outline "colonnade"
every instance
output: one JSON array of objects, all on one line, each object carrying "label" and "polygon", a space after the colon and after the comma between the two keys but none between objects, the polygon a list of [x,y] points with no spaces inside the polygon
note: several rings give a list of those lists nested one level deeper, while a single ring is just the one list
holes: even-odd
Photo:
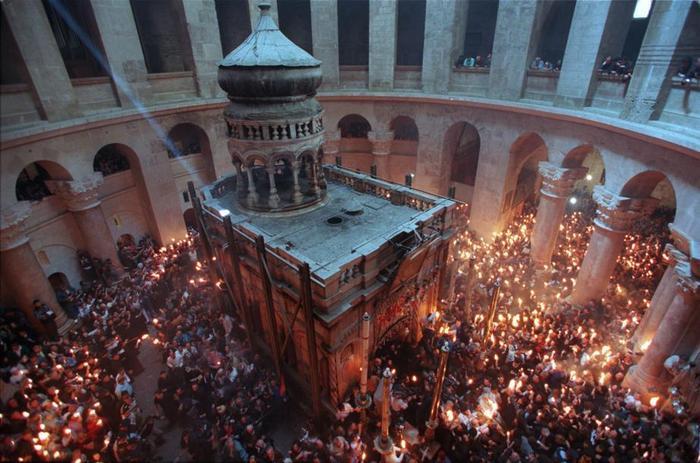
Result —
[{"label": "colonnade", "polygon": [[[30,244],[27,222],[32,210],[32,204],[29,200],[20,202],[3,209],[0,227],[0,268],[9,293],[15,304],[22,310],[32,326],[40,332],[45,330],[35,315],[33,309],[33,301],[37,299],[49,306],[57,315],[55,320],[61,334],[70,326],[65,313],[58,303],[54,290],[47,277]],[[98,196],[98,189],[102,182],[102,174],[96,173],[91,176],[78,180],[56,181],[46,181],[47,185],[52,192],[63,200],[68,212],[72,214],[79,229],[84,247],[93,258],[110,259],[114,270],[120,275],[124,272],[118,257],[114,241],[103,214]]]},{"label": "colonnade", "polygon": [[[664,254],[670,255],[669,264],[656,290],[648,308],[632,339],[634,352],[643,353],[637,364],[629,370],[624,382],[625,386],[644,394],[662,391],[669,379],[664,367],[664,361],[678,349],[695,313],[700,307],[700,276],[691,263],[697,261],[700,256],[692,255],[690,242],[674,232],[675,244],[668,244]],[[593,189],[593,198],[597,205],[596,216],[593,222],[594,229],[569,301],[575,305],[582,305],[592,300],[600,299],[605,293],[624,244],[624,238],[635,221],[652,213],[658,204],[658,200],[651,198],[627,198],[608,191],[600,184]],[[566,169],[554,166],[548,162],[541,162],[540,167],[543,183],[531,244],[531,257],[536,266],[543,267],[550,263],[560,226],[564,217],[566,201],[573,191],[573,183],[585,174],[585,168]],[[700,334],[695,342],[700,342]]]}]

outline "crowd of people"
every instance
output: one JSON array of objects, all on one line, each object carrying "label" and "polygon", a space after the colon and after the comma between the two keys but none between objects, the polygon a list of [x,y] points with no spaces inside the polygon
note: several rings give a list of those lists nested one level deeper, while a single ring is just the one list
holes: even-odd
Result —
[{"label": "crowd of people", "polygon": [[[647,400],[621,386],[624,374],[635,359],[629,342],[663,273],[663,248],[668,239],[666,212],[659,212],[630,232],[607,295],[601,300],[576,309],[567,303],[593,229],[582,201],[564,220],[551,266],[542,271],[529,262],[529,239],[534,223],[534,210],[527,210],[489,244],[466,231],[456,240],[455,293],[442,307],[424,320],[417,345],[397,339],[380,346],[369,363],[370,389],[376,405],[363,414],[356,403],[357,387],[339,404],[333,424],[301,434],[289,449],[277,448],[269,432],[271,423],[284,423],[288,405],[284,386],[252,350],[220,279],[197,254],[198,236],[193,232],[182,240],[156,250],[153,240],[121,243],[120,258],[127,272],[121,278],[96,279],[72,295],[79,327],[60,339],[53,332],[36,333],[17,312],[5,312],[0,337],[4,350],[1,374],[13,392],[3,403],[0,418],[0,461],[153,461],[167,429],[181,429],[178,461],[349,462],[379,461],[494,462],[694,461],[698,454],[698,423],[688,416],[682,398]],[[136,403],[134,380],[143,370],[138,351],[147,343],[163,357],[152,406]],[[390,456],[382,456],[372,445],[380,430],[379,406],[383,390],[379,379],[385,368],[393,372],[390,434],[396,447]],[[445,382],[433,439],[425,439],[441,346],[450,345]],[[493,319],[486,312],[498,283],[500,290]]]},{"label": "crowd of people", "polygon": [[561,70],[561,65],[562,63],[561,58],[555,62],[550,62],[552,61],[545,60],[540,57],[535,57],[533,61],[531,62],[530,67],[531,70],[543,71],[558,72]]},{"label": "crowd of people", "polygon": [[[391,420],[394,451],[384,458],[372,445],[379,432],[378,406],[361,431],[362,416],[355,402],[356,388],[338,408],[336,425],[321,437],[297,442],[290,455],[294,461],[373,461],[496,462],[592,462],[697,461],[699,448],[699,424],[688,416],[681,398],[645,400],[622,386],[622,380],[635,358],[629,342],[663,272],[662,255],[667,236],[668,211],[659,211],[647,221],[640,221],[628,237],[608,294],[600,301],[576,310],[565,301],[572,288],[592,231],[589,215],[573,211],[564,221],[551,267],[542,275],[529,264],[529,238],[534,222],[533,210],[518,219],[490,245],[465,232],[459,242],[461,266],[455,296],[441,313],[433,313],[424,323],[422,340],[416,347],[397,340],[382,347],[370,364],[370,391],[381,401],[380,373],[388,367],[394,374],[391,403]],[[427,442],[419,437],[426,434],[440,348],[446,342],[451,347],[434,441]],[[488,329],[488,308],[496,281],[500,284],[498,311]]]},{"label": "crowd of people", "polygon": [[612,56],[606,56],[598,68],[598,74],[604,75],[615,76],[625,80],[631,78],[633,67],[632,63],[624,57],[615,57],[614,60]]},{"label": "crowd of people", "polygon": [[492,55],[489,53],[484,57],[480,55],[471,56],[461,55],[457,60],[455,64],[456,68],[490,68]]}]

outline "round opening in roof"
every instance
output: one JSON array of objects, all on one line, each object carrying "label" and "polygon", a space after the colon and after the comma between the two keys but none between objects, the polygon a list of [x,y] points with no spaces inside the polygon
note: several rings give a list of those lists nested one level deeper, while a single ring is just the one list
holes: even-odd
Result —
[{"label": "round opening in roof", "polygon": [[343,222],[343,221],[342,217],[336,216],[334,216],[327,219],[327,223],[331,225],[337,225]]}]

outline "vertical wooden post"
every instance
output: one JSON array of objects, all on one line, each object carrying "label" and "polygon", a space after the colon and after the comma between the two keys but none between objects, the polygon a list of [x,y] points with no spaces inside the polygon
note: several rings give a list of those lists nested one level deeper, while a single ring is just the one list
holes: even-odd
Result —
[{"label": "vertical wooden post", "polygon": [[213,281],[218,280],[218,273],[215,267],[215,262],[213,259],[214,254],[205,226],[202,213],[202,208],[193,183],[192,181],[188,181],[187,185],[191,203],[192,203],[195,213],[197,228],[201,240],[204,247],[205,257],[208,263],[209,274]]},{"label": "vertical wooden post", "polygon": [[315,419],[318,425],[321,417],[321,406],[320,397],[321,393],[318,363],[315,324],[313,312],[313,300],[311,282],[310,269],[308,263],[304,263],[299,267],[301,286],[301,301],[304,312],[305,326],[311,381],[311,398],[313,413]]},{"label": "vertical wooden post", "polygon": [[484,343],[486,343],[491,334],[492,328],[493,320],[497,311],[497,307],[500,290],[500,282],[496,281],[493,291],[492,298],[487,315],[485,328],[484,335]]},{"label": "vertical wooden post", "polygon": [[233,277],[233,289],[232,293],[234,301],[234,304],[238,306],[239,314],[243,320],[251,348],[255,348],[252,341],[253,331],[253,327],[249,310],[249,305],[246,296],[240,268],[241,263],[240,261],[238,245],[233,228],[230,216],[226,216],[223,221],[231,264]]},{"label": "vertical wooden post", "polygon": [[447,361],[450,350],[449,344],[446,341],[441,348],[440,351],[439,365],[436,374],[436,382],[432,399],[429,417],[427,424],[426,436],[429,440],[433,438],[435,430],[438,425],[438,413],[447,365]]},{"label": "vertical wooden post", "polygon": [[273,354],[275,366],[278,378],[282,381],[284,380],[282,370],[282,353],[277,328],[276,318],[273,300],[271,274],[269,273],[266,258],[266,250],[263,236],[257,236],[256,241],[256,248],[260,274],[263,285],[266,308],[271,331],[270,335],[272,339]]}]

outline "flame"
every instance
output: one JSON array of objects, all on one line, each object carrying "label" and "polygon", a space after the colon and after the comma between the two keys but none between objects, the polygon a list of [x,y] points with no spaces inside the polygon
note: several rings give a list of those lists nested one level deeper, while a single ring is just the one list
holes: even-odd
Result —
[{"label": "flame", "polygon": [[646,352],[651,342],[651,340],[649,339],[640,345],[640,351],[642,352]]},{"label": "flame", "polygon": [[447,410],[446,413],[447,421],[451,421],[450,422],[454,420],[454,412],[451,410]]},{"label": "flame", "polygon": [[660,398],[661,397],[655,396],[649,400],[649,402],[652,407],[656,407]]}]

